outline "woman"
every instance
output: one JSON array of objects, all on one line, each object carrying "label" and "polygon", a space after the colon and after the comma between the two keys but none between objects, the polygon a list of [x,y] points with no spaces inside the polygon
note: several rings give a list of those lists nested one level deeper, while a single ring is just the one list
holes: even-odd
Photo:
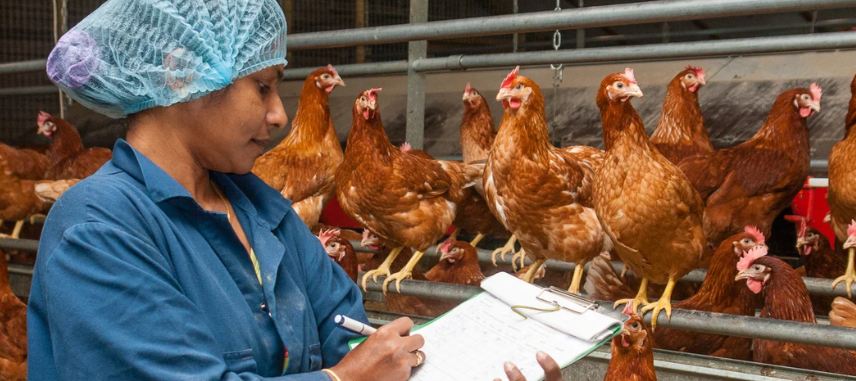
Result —
[{"label": "woman", "polygon": [[62,37],[49,57],[47,71],[51,79],[70,96],[90,108],[112,117],[128,116],[130,128],[126,140],[116,142],[112,161],[61,196],[45,223],[29,301],[29,380],[339,380],[405,380],[424,359],[422,337],[409,334],[412,323],[407,318],[390,323],[349,354],[346,343],[355,336],[335,326],[333,316],[341,313],[366,322],[360,293],[344,272],[331,261],[284,198],[249,172],[269,139],[270,129],[282,128],[288,120],[276,91],[285,62],[286,24],[277,0],[213,1],[191,0],[110,0]]}]

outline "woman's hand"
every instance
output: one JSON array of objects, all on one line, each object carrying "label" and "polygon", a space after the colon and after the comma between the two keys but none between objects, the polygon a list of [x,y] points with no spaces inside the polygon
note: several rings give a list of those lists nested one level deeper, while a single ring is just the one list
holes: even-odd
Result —
[{"label": "woman's hand", "polygon": [[376,380],[405,381],[410,377],[413,368],[424,363],[425,354],[418,350],[424,346],[424,338],[420,335],[409,335],[414,323],[408,318],[401,318],[381,327],[381,328],[344,357],[340,363],[330,369],[334,372],[344,381],[372,381]]},{"label": "woman's hand", "polygon": [[[539,364],[545,372],[545,377],[544,381],[562,381],[561,369],[554,359],[544,352],[539,351],[536,355],[536,358]],[[506,362],[504,368],[509,381],[526,381],[526,379],[515,365],[510,362]],[[502,381],[498,378],[493,381]]]}]

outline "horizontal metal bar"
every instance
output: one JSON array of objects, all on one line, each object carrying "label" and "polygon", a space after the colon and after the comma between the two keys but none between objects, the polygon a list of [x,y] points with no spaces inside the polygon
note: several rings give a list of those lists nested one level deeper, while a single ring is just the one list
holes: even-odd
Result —
[{"label": "horizontal metal bar", "polygon": [[48,94],[57,93],[58,89],[56,86],[36,86],[34,87],[26,87],[4,88],[0,88],[0,96],[25,95],[33,95]]},{"label": "horizontal metal bar", "polygon": [[[843,281],[837,285],[835,289],[832,288],[832,280],[827,279],[804,277],[803,280],[808,290],[811,295],[826,296],[838,296],[847,297],[846,286]],[[552,260],[546,260],[545,264],[546,270],[561,272],[571,272],[575,270],[575,263]],[[698,283],[702,283],[706,275],[706,269],[695,269],[682,278],[680,282]],[[485,264],[492,263],[491,258],[492,254],[492,250],[476,249],[479,256],[479,262]],[[437,246],[433,246],[426,250],[423,259],[432,259],[439,258],[439,254],[437,251]],[[511,256],[507,255],[505,260],[501,257],[497,256],[497,264],[507,265],[511,265]],[[351,241],[356,251],[365,252],[375,252],[364,248],[359,248],[359,241]],[[612,262],[613,268],[619,273],[623,268],[623,263],[619,262]],[[851,292],[856,295],[856,284],[851,286]],[[527,257],[524,264],[529,265],[532,261]],[[586,264],[585,269],[587,272],[590,264]],[[628,269],[628,274],[633,275],[633,272]],[[0,247],[2,247],[2,241],[0,241]]]},{"label": "horizontal metal bar", "polygon": [[[678,309],[673,309],[670,320],[664,312],[658,316],[657,325],[662,327],[708,333],[787,342],[838,348],[856,351],[856,332],[851,328],[744,316]],[[423,281],[403,280],[401,284],[401,294],[458,301],[466,300],[482,291],[481,287],[454,285]],[[367,286],[369,291],[381,291],[384,277],[380,277],[377,282],[368,281]],[[648,311],[643,318],[650,325],[652,312]],[[612,301],[599,301],[602,308],[612,305]],[[391,286],[387,292],[398,293],[395,287]],[[361,278],[364,273],[359,273]]]},{"label": "horizontal metal bar", "polygon": [[39,242],[38,240],[24,239],[0,238],[0,249],[9,250],[20,250],[25,251],[34,252],[38,251]]},{"label": "horizontal metal bar", "polygon": [[595,48],[480,55],[465,55],[424,59],[413,62],[414,69],[418,71],[462,70],[476,68],[511,67],[518,65],[572,64],[641,61],[659,59],[668,59],[776,53],[843,49],[856,48],[856,33],[851,32],[821,34],[723,40],[713,41],[674,43]]},{"label": "horizontal metal bar", "polygon": [[[408,65],[406,60],[398,61],[370,63],[339,65],[335,67],[337,71],[342,77],[351,76],[361,76],[406,73]],[[318,69],[315,67],[297,68],[284,70],[283,80],[304,80],[309,74]]]},{"label": "horizontal metal bar", "polygon": [[814,160],[814,159],[810,161],[810,168],[813,169],[820,169],[827,170],[828,168],[828,160]]},{"label": "horizontal metal bar", "polygon": [[0,74],[11,73],[16,73],[33,71],[46,70],[46,59],[37,59],[35,60],[23,61],[4,63],[0,63]]},{"label": "horizontal metal bar", "polygon": [[658,1],[528,13],[410,24],[297,34],[289,36],[289,49],[300,50],[438,39],[445,39],[531,32],[637,24],[771,13],[806,11],[850,7],[854,6],[852,0],[728,0],[706,1],[681,0],[677,1]]}]

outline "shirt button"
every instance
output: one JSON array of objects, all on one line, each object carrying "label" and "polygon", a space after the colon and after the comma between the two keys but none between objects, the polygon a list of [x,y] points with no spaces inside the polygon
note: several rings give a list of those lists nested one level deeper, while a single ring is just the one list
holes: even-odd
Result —
[{"label": "shirt button", "polygon": [[261,302],[260,307],[262,311],[266,311],[268,310],[266,302]]}]

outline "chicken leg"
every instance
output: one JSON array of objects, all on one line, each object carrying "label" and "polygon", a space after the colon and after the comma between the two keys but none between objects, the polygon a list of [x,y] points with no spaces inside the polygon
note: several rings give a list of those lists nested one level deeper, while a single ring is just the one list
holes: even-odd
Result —
[{"label": "chicken leg", "polygon": [[851,286],[854,281],[856,281],[856,271],[854,271],[854,259],[856,259],[856,247],[852,247],[848,249],[848,259],[846,271],[844,275],[835,279],[832,284],[832,289],[836,289],[835,288],[837,284],[843,281],[845,282],[848,298],[852,297],[851,292]]},{"label": "chicken leg", "polygon": [[21,221],[17,221],[14,227],[13,232],[11,236],[11,238],[15,239],[19,239],[21,231],[25,221],[23,220],[19,220]]},{"label": "chicken leg", "polygon": [[497,264],[496,259],[497,255],[501,257],[503,262],[505,262],[505,258],[506,254],[514,252],[514,244],[516,243],[517,239],[515,235],[512,235],[511,237],[504,246],[493,251],[491,255],[493,265],[496,266]]},{"label": "chicken leg", "polygon": [[532,283],[536,274],[545,262],[545,259],[537,259],[530,265],[528,270],[524,276],[523,280],[528,283]]},{"label": "chicken leg", "polygon": [[641,284],[638,293],[634,299],[620,299],[614,302],[614,310],[620,305],[630,303],[637,308],[640,306],[651,304],[648,300],[647,294],[648,282],[649,282],[647,278],[642,278]]},{"label": "chicken leg", "polygon": [[582,278],[584,273],[584,263],[577,263],[574,271],[572,281],[568,290],[571,293],[579,294],[581,283]]},{"label": "chicken leg", "polygon": [[394,248],[387,257],[383,262],[377,269],[368,271],[364,276],[362,280],[362,287],[364,291],[367,291],[367,279],[371,276],[373,282],[376,282],[378,276],[389,276],[391,273],[391,265],[395,259],[403,249],[405,247],[402,246]]},{"label": "chicken leg", "polygon": [[485,237],[485,235],[481,233],[478,233],[476,237],[470,242],[470,245],[475,248],[478,243]]},{"label": "chicken leg", "polygon": [[391,281],[396,280],[396,289],[400,294],[400,284],[403,279],[412,279],[412,271],[418,263],[421,258],[425,253],[421,251],[415,251],[412,256],[403,269],[402,269],[396,273],[389,276],[384,280],[383,287],[382,286],[384,295],[387,293],[388,285]]},{"label": "chicken leg", "polygon": [[457,240],[457,237],[460,232],[460,228],[456,228],[453,232],[449,237],[448,240],[453,242]]},{"label": "chicken leg", "polygon": [[671,297],[676,281],[674,278],[669,278],[666,288],[657,303],[651,303],[645,306],[641,310],[642,315],[649,310],[653,310],[651,325],[652,332],[655,331],[657,324],[657,319],[660,311],[665,309],[669,321],[671,317]]}]

